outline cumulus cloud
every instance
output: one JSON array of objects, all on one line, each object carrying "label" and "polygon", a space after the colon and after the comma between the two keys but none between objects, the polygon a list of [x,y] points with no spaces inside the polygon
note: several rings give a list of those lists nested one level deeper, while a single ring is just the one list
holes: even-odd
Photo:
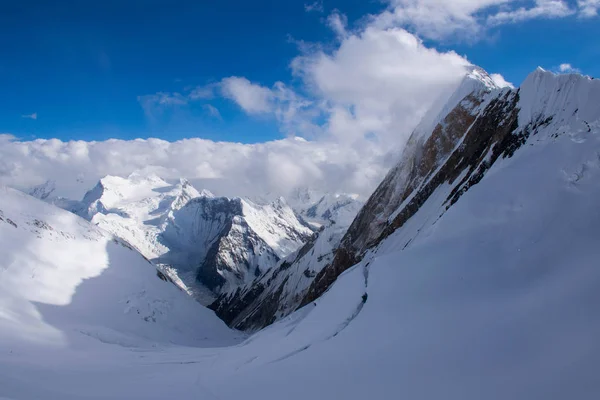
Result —
[{"label": "cumulus cloud", "polygon": [[16,140],[16,138],[14,135],[6,133],[0,133],[0,143],[4,143]]},{"label": "cumulus cloud", "polygon": [[[71,198],[79,198],[105,174],[126,176],[135,171],[152,172],[167,178],[187,177],[199,188],[205,188],[221,195],[261,195],[269,192],[286,195],[292,189],[303,186],[330,192],[350,192],[368,196],[397,158],[407,138],[426,112],[434,103],[450,96],[472,64],[465,58],[451,51],[439,51],[425,44],[414,34],[394,23],[385,22],[394,9],[364,21],[361,26],[349,28],[347,19],[339,12],[332,13],[326,21],[338,40],[330,46],[303,43],[290,65],[292,73],[291,83],[278,82],[261,84],[242,76],[225,77],[213,84],[189,88],[181,92],[161,92],[137,98],[147,114],[153,115],[166,107],[184,106],[193,101],[206,101],[218,95],[234,101],[247,115],[276,120],[287,139],[249,145],[193,139],[170,142],[157,139],[139,139],[131,141],[111,140],[100,142],[38,140],[27,142],[7,139],[0,148],[0,183],[25,188],[53,179],[57,181],[58,193]],[[417,5],[427,3],[434,12],[437,6],[451,13],[456,21],[468,20],[482,7],[466,6],[469,1],[453,2],[430,0],[396,0],[396,7],[415,8],[413,21],[418,21]],[[207,102],[203,107],[205,113],[217,117],[221,113]],[[508,83],[499,75],[494,75],[494,81]],[[504,3],[499,0],[485,0],[490,5]]]},{"label": "cumulus cloud", "polygon": [[27,114],[20,116],[23,118],[28,119],[37,120],[38,116],[35,112],[31,114]]},{"label": "cumulus cloud", "polygon": [[221,85],[222,92],[225,97],[231,99],[236,103],[246,112],[250,114],[258,114],[272,112],[272,93],[269,89],[257,84],[251,82],[246,78],[233,76],[222,80]]},{"label": "cumulus cloud", "polygon": [[558,68],[558,71],[562,73],[578,73],[581,71],[578,69],[573,67],[571,64],[567,63],[562,63],[564,64],[560,64]]},{"label": "cumulus cloud", "polygon": [[562,0],[536,0],[534,5],[530,8],[520,7],[514,10],[508,11],[501,11],[489,17],[487,22],[491,25],[495,25],[518,22],[536,18],[560,18],[572,15],[576,13],[576,10],[570,8],[566,2]]},{"label": "cumulus cloud", "polygon": [[[411,131],[434,101],[451,93],[461,80],[470,64],[466,59],[453,52],[441,52],[427,46],[414,35],[401,28],[385,28],[369,25],[359,30],[334,29],[339,35],[339,42],[335,49],[327,51],[318,46],[308,46],[291,64],[295,87],[278,81],[267,87],[243,77],[227,77],[215,84],[213,90],[234,102],[248,114],[274,118],[289,137],[285,139],[252,145],[193,139],[170,142],[157,139],[111,140],[100,142],[63,142],[59,140],[9,141],[0,146],[0,183],[26,188],[53,178],[57,183],[57,193],[72,198],[79,198],[102,177],[108,174],[126,176],[135,171],[151,172],[167,178],[187,177],[199,188],[206,188],[221,196],[262,195],[269,192],[285,195],[292,189],[303,186],[330,192],[348,192],[368,196],[386,172],[397,160],[397,155]],[[184,94],[162,92],[140,98],[140,103],[149,107],[157,105],[172,106],[185,105],[191,101],[188,89]],[[204,111],[216,115],[217,110],[207,106]]]},{"label": "cumulus cloud", "polygon": [[579,15],[585,18],[589,18],[594,17],[598,15],[598,11],[600,8],[600,0],[578,0],[577,2],[579,9]]},{"label": "cumulus cloud", "polygon": [[570,16],[578,13],[583,16],[591,17],[596,15],[600,0],[578,0],[576,5],[571,5],[567,0],[464,0],[458,1],[436,0],[388,0],[389,8],[384,12],[373,17],[373,22],[382,27],[391,27],[398,26],[405,27],[423,37],[438,40],[454,37],[471,40],[482,37],[485,30],[491,27],[509,23],[516,23],[532,19],[547,18],[561,18]]},{"label": "cumulus cloud", "polygon": [[335,51],[329,53],[320,50],[301,55],[292,62],[293,73],[302,79],[327,112],[326,133],[342,142],[358,142],[364,139],[365,135],[376,136],[382,146],[401,146],[414,127],[437,98],[449,95],[465,74],[470,62],[453,52],[441,52],[425,46],[416,36],[400,28],[381,29],[375,26],[368,26],[363,31],[347,34]]},{"label": "cumulus cloud", "polygon": [[348,23],[347,17],[343,14],[336,10],[330,14],[327,19],[327,23],[330,28],[334,31],[339,38],[344,38],[346,35],[346,31]]},{"label": "cumulus cloud", "polygon": [[173,142],[156,139],[139,139],[127,141],[113,139],[99,142],[47,140],[19,141],[8,135],[0,137],[0,184],[26,189],[51,179],[57,182],[57,194],[70,198],[78,199],[102,177],[106,175],[127,176],[133,172],[153,173],[168,179],[188,178],[196,187],[208,189],[219,195],[237,196],[244,195],[253,196],[268,193],[286,194],[296,187],[305,186],[324,191],[343,191],[368,196],[391,165],[383,152],[377,146],[365,146],[359,149],[344,148],[325,141],[309,141],[293,138],[258,144],[246,144],[219,142],[200,139],[189,139]]},{"label": "cumulus cloud", "polygon": [[514,85],[510,82],[506,81],[504,77],[500,74],[494,73],[495,74],[490,74],[490,76],[496,85],[502,88],[507,87],[514,88]]},{"label": "cumulus cloud", "polygon": [[288,136],[299,136],[317,138],[322,133],[322,129],[314,120],[321,116],[322,111],[316,104],[314,100],[310,100],[299,94],[282,82],[278,81],[271,87],[267,87],[240,77],[231,77],[222,79],[221,84],[223,95],[238,104],[249,115],[272,115],[279,124],[281,131]]}]

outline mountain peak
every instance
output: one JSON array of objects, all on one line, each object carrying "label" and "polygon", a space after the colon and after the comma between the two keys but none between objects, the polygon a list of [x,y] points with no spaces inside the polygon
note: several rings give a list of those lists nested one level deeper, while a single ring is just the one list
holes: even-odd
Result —
[{"label": "mountain peak", "polygon": [[521,126],[550,118],[563,125],[569,124],[574,131],[582,130],[587,132],[591,123],[598,120],[600,113],[600,81],[591,78],[577,73],[557,74],[539,67],[528,75],[521,85],[519,93],[520,99],[520,107],[519,122]]},{"label": "mountain peak", "polygon": [[431,108],[422,119],[418,126],[414,130],[412,138],[414,140],[425,137],[430,134],[433,130],[448,114],[451,111],[469,95],[476,96],[479,100],[483,100],[484,95],[504,89],[483,69],[476,66],[471,66],[467,71],[464,77],[448,97],[442,96]]},{"label": "mountain peak", "polygon": [[487,71],[477,66],[473,66],[467,73],[463,79],[462,83],[459,86],[459,90],[462,85],[469,84],[474,81],[479,83],[489,90],[500,89],[502,88],[492,77]]},{"label": "mountain peak", "polygon": [[30,195],[41,200],[45,200],[49,198],[53,194],[56,189],[56,182],[53,180],[48,180],[43,183],[32,188],[28,193]]}]

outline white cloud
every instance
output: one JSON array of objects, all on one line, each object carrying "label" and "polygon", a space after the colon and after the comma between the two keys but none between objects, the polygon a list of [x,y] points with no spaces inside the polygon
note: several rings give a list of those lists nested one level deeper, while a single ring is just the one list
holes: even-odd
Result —
[{"label": "white cloud", "polygon": [[321,0],[317,0],[312,3],[308,3],[304,4],[305,11],[308,12],[317,12],[322,13],[324,12],[324,8],[323,1]]},{"label": "white cloud", "polygon": [[222,117],[218,109],[212,105],[210,104],[204,104],[203,107],[208,115],[217,119],[222,120]]},{"label": "white cloud", "polygon": [[[185,106],[192,102],[214,99],[215,95],[215,91],[219,88],[220,83],[211,83],[204,85],[185,88],[183,93],[177,92],[169,92],[161,91],[153,94],[138,96],[137,99],[144,111],[147,117],[151,120],[155,120],[166,110],[170,108]],[[213,111],[209,111],[209,115],[214,116]],[[206,104],[202,107],[206,109]]]},{"label": "white cloud", "polygon": [[176,92],[174,93],[160,92],[155,93],[157,94],[138,96],[138,101],[143,102],[151,102],[162,105],[181,105],[187,103],[187,98],[181,94]]},{"label": "white cloud", "polygon": [[[401,28],[380,26],[378,18],[373,19],[359,29],[348,30],[346,17],[335,10],[326,21],[339,40],[337,47],[329,51],[318,45],[310,46],[302,42],[299,47],[301,54],[292,61],[291,66],[297,87],[292,88],[278,81],[271,88],[254,83],[243,77],[231,77],[222,80],[223,92],[249,114],[274,115],[285,133],[320,140],[324,138],[349,147],[358,148],[369,142],[389,151],[399,151],[417,123],[436,100],[449,96],[461,80],[470,64],[468,60],[452,51],[444,52],[425,46],[418,37]],[[495,74],[492,78],[502,86],[511,86],[501,75]]]},{"label": "white cloud", "polygon": [[381,29],[375,26],[369,26],[360,32],[348,34],[341,42],[339,47],[330,54],[320,50],[300,56],[293,61],[292,66],[295,75],[302,78],[306,85],[320,102],[327,113],[326,133],[342,142],[360,142],[367,135],[376,135],[381,146],[389,148],[402,146],[403,142],[426,111],[438,97],[446,95],[454,89],[465,73],[465,68],[470,64],[467,60],[453,52],[439,52],[426,46],[416,37],[403,29],[395,28]]},{"label": "white cloud", "polygon": [[476,34],[480,29],[480,23],[477,17],[478,13],[491,7],[509,3],[512,0],[467,0],[457,1],[435,0],[390,0],[390,10],[374,17],[374,23],[381,27],[406,26],[420,35],[427,38],[440,39],[458,32]]},{"label": "white cloud", "polygon": [[327,19],[327,23],[330,28],[334,31],[339,38],[343,38],[346,37],[347,33],[346,31],[348,23],[347,17],[343,14],[336,10],[330,14]]},{"label": "white cloud", "polygon": [[567,63],[563,63],[558,67],[558,71],[562,73],[578,73],[581,71],[578,69],[573,67],[571,64]]},{"label": "white cloud", "polygon": [[27,114],[20,116],[23,118],[35,120],[37,120],[38,116],[35,112],[31,114]]},{"label": "white cloud", "polygon": [[[187,177],[199,187],[224,195],[258,195],[270,192],[283,194],[295,187],[306,186],[331,192],[340,191],[369,195],[396,158],[413,129],[434,102],[452,93],[470,65],[467,59],[451,51],[439,51],[424,44],[418,37],[395,25],[385,24],[385,14],[372,18],[359,27],[350,29],[344,16],[336,11],[326,21],[337,36],[336,47],[301,44],[300,55],[291,62],[293,76],[292,85],[281,82],[263,85],[240,76],[225,77],[217,83],[178,93],[161,92],[138,99],[149,115],[158,107],[185,105],[192,101],[209,99],[212,95],[219,94],[233,101],[248,114],[271,118],[279,123],[283,134],[313,139],[309,141],[291,138],[259,144],[219,143],[198,139],[170,142],[154,139],[128,141],[112,140],[101,142],[62,142],[57,140],[13,141],[0,147],[0,182],[23,187],[39,184],[47,179],[56,179],[64,193],[78,198],[101,177],[107,174],[124,176],[141,169],[169,178]],[[450,5],[440,0],[414,0],[414,4],[427,2],[452,11],[467,18],[479,8],[465,6],[466,0]],[[204,112],[217,115],[218,111],[211,104],[204,104]],[[505,82],[501,76],[495,75],[495,82]],[[77,183],[83,173],[85,185]],[[485,0],[497,5],[501,0]]]},{"label": "white cloud", "polygon": [[496,85],[502,88],[507,87],[514,88],[514,85],[510,82],[506,81],[504,77],[502,75],[494,73],[495,74],[490,74],[490,76]]},{"label": "white cloud", "polygon": [[144,111],[144,112],[149,119],[154,119],[163,112],[166,108],[176,106],[186,105],[189,102],[187,97],[177,92],[172,93],[166,92],[157,92],[157,93],[148,95],[138,96],[137,99]]},{"label": "white cloud", "polygon": [[168,179],[187,177],[199,188],[206,188],[220,195],[238,196],[243,195],[261,195],[272,192],[285,195],[290,190],[300,185],[328,191],[344,191],[368,196],[390,166],[390,161],[380,149],[374,146],[364,146],[358,149],[344,147],[325,141],[313,142],[291,138],[252,145],[195,139],[189,139],[173,142],[156,139],[139,139],[127,141],[113,139],[100,142],[46,140],[18,141],[7,135],[5,142],[0,135],[0,184],[26,188],[39,184],[49,179],[57,180],[57,194],[78,199],[102,177],[108,174],[126,176],[135,171],[152,172]]},{"label": "white cloud", "polygon": [[244,111],[250,114],[254,114],[267,113],[273,110],[273,96],[271,90],[258,84],[254,84],[244,77],[234,77],[224,78],[221,83],[221,89],[225,97],[230,99],[237,103]]},{"label": "white cloud", "polygon": [[247,113],[251,115],[261,114],[266,115],[272,115],[279,124],[282,132],[288,136],[301,136],[315,138],[321,135],[323,129],[313,121],[321,115],[321,110],[316,106],[314,101],[303,97],[282,82],[277,82],[270,88],[251,82],[247,78],[232,77],[222,79],[221,85],[224,96],[235,102]]},{"label": "white cloud", "polygon": [[0,143],[6,143],[17,139],[14,135],[7,133],[0,133]]},{"label": "white cloud", "polygon": [[215,94],[215,89],[219,87],[218,83],[212,83],[207,85],[197,86],[189,89],[189,94],[186,96],[191,100],[206,100],[214,98]]},{"label": "white cloud", "polygon": [[578,12],[583,16],[594,16],[599,7],[599,0],[580,0],[572,8],[568,0],[459,0],[455,1],[441,0],[387,0],[389,4],[388,10],[373,17],[374,23],[381,27],[405,27],[425,38],[439,40],[451,37],[464,39],[472,41],[480,39],[486,29],[503,24],[520,22],[536,18],[561,18],[573,15]]},{"label": "white cloud", "polygon": [[598,10],[600,10],[600,0],[578,0],[577,2],[580,12],[580,16],[587,18],[594,17],[598,15]]},{"label": "white cloud", "polygon": [[493,15],[488,18],[488,24],[493,25],[497,25],[507,23],[513,23],[538,18],[560,18],[572,15],[576,13],[576,10],[570,8],[566,2],[562,0],[536,0],[534,6],[528,8],[522,7],[509,11],[502,11]]}]

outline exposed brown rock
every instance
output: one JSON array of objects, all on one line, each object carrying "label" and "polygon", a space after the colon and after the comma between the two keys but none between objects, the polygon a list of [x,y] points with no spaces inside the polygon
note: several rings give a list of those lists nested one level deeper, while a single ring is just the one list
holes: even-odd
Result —
[{"label": "exposed brown rock", "polygon": [[[301,305],[308,304],[323,294],[337,278],[343,272],[360,261],[368,249],[377,245],[412,217],[439,186],[447,182],[455,187],[446,201],[448,209],[473,185],[479,182],[490,167],[500,156],[510,156],[527,140],[528,132],[514,133],[518,125],[518,92],[506,91],[489,103],[481,113],[475,115],[471,112],[482,102],[471,95],[466,98],[437,126],[425,143],[420,146],[417,140],[410,140],[403,155],[403,161],[390,172],[365,205],[347,232],[330,267],[323,269],[313,282]],[[464,174],[459,183],[456,178]]]}]

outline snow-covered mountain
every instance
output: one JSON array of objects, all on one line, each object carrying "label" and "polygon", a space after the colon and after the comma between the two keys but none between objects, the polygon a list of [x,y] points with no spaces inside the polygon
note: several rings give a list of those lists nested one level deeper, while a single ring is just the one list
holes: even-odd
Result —
[{"label": "snow-covered mountain", "polygon": [[[154,273],[122,257],[128,254],[150,267],[140,256],[116,243],[107,248],[118,252],[118,262],[95,278],[83,274],[107,254],[97,249],[92,238],[96,228],[70,215],[53,218],[21,194],[8,203],[0,195],[0,227],[3,267],[11,266],[10,274],[0,271],[0,396],[18,400],[104,398],[200,398],[228,400],[246,398],[303,400],[307,398],[382,399],[593,399],[600,390],[596,367],[600,364],[600,319],[596,308],[600,301],[600,228],[600,81],[576,75],[555,75],[538,69],[517,89],[485,89],[454,105],[429,132],[418,132],[416,141],[363,208],[342,242],[341,249],[313,287],[317,291],[330,276],[333,281],[319,298],[233,347],[210,349],[163,343],[166,337],[138,328],[152,322],[140,320],[140,325],[118,324],[104,316],[113,315],[116,321],[140,318],[124,312],[120,294],[148,283],[145,293],[158,294]],[[70,302],[63,299],[74,271],[85,278]],[[58,317],[47,310],[48,297],[69,312]],[[77,232],[76,246],[63,244],[62,232]],[[198,325],[199,336],[229,335]],[[148,340],[132,340],[134,334],[153,335],[158,341],[149,347]],[[58,347],[52,335],[70,338]],[[117,328],[101,330],[99,322]],[[127,341],[115,333],[127,330]],[[345,270],[335,276],[334,266]],[[42,221],[54,229],[47,232]],[[50,232],[58,238],[49,242]]]},{"label": "snow-covered mountain", "polygon": [[126,178],[109,176],[104,178],[75,206],[69,205],[72,211],[128,242],[145,256],[160,265],[166,273],[183,288],[204,302],[211,302],[211,294],[204,287],[215,293],[227,292],[235,289],[239,285],[249,282],[283,258],[298,249],[314,232],[300,221],[283,199],[278,199],[268,204],[257,204],[241,198],[219,198],[207,191],[198,191],[185,179],[171,184],[158,176],[136,173]]},{"label": "snow-covered mountain", "polygon": [[[230,326],[245,330],[254,330],[266,326],[296,310],[317,274],[332,261],[334,253],[350,224],[363,204],[355,195],[337,194],[327,194],[320,197],[311,195],[301,196],[300,201],[296,200],[296,208],[304,220],[319,228],[318,232],[299,249],[268,270],[253,281],[230,292],[221,294],[210,306]],[[302,191],[303,194],[308,194],[308,191]]]},{"label": "snow-covered mountain", "polygon": [[[340,274],[363,259],[368,251],[377,247],[381,241],[406,223],[415,224],[410,218],[435,194],[438,203],[431,211],[429,223],[434,223],[472,186],[479,182],[496,161],[511,156],[527,139],[543,128],[562,132],[588,128],[589,120],[593,120],[595,109],[590,109],[588,97],[595,83],[591,79],[575,75],[559,77],[539,69],[528,78],[520,89],[497,86],[484,70],[473,68],[451,96],[432,108],[410,138],[399,163],[392,169],[355,219],[351,222],[356,212],[342,210],[341,220],[348,222],[337,225],[326,225],[316,238],[251,284],[220,297],[210,307],[231,326],[243,329],[255,329],[263,327],[316,299],[327,290]],[[318,201],[315,193],[306,189],[298,190],[294,199],[304,218],[319,224],[352,198],[347,196],[336,198],[327,195]],[[438,190],[442,186],[449,192],[442,196]],[[301,207],[312,200],[313,206]],[[411,238],[404,245],[409,246]]]},{"label": "snow-covered mountain", "polygon": [[173,285],[146,259],[122,240],[77,216],[12,189],[0,186],[0,342],[5,343],[16,338],[61,347],[72,341],[72,336],[82,335],[102,342],[125,346],[151,346],[156,343],[211,346],[235,343],[240,335],[231,331],[210,311],[200,305]]},{"label": "snow-covered mountain", "polygon": [[45,182],[30,189],[28,193],[30,195],[41,200],[46,200],[53,197],[53,193],[55,192],[56,188],[56,182],[53,180],[49,180]]},{"label": "snow-covered mountain", "polygon": [[[518,89],[486,87],[485,82],[464,82],[478,88],[452,104],[436,109],[432,131],[416,130],[404,155],[356,217],[332,260],[319,272],[304,299],[306,306],[278,320],[286,312],[277,302],[262,301],[233,323],[246,323],[262,312],[265,317],[253,320],[260,326],[275,315],[277,321],[239,344],[236,336],[209,312],[157,278],[153,266],[117,239],[79,218],[9,189],[0,192],[0,397],[19,399],[143,398],[272,399],[384,398],[437,399],[540,399],[593,398],[600,390],[597,370],[600,360],[598,305],[600,301],[600,229],[600,81],[577,75],[555,75],[538,69]],[[277,281],[311,252],[300,250],[265,276]],[[209,204],[209,198],[200,196],[187,203]],[[231,204],[222,200],[210,205],[226,208]],[[236,345],[210,349],[217,343]]]},{"label": "snow-covered mountain", "polygon": [[347,226],[351,223],[363,204],[358,195],[352,194],[324,194],[315,201],[307,202],[301,205],[297,205],[295,208],[302,217],[311,223],[321,226],[327,226],[331,224],[337,224]]},{"label": "snow-covered mountain", "polygon": [[[598,80],[575,74],[558,76],[539,68],[527,77],[520,88],[499,88],[479,69],[468,75],[440,112],[434,108],[409,140],[400,161],[389,173],[362,209],[344,237],[331,266],[321,271],[302,304],[307,304],[320,296],[342,272],[362,260],[368,250],[376,248],[384,239],[406,224],[411,224],[404,246],[408,246],[418,232],[433,224],[472,187],[478,184],[495,164],[512,157],[517,150],[525,146],[543,145],[566,134],[576,141],[591,133],[598,119]],[[411,218],[426,206],[429,220],[422,226],[412,226],[418,222]]]}]

